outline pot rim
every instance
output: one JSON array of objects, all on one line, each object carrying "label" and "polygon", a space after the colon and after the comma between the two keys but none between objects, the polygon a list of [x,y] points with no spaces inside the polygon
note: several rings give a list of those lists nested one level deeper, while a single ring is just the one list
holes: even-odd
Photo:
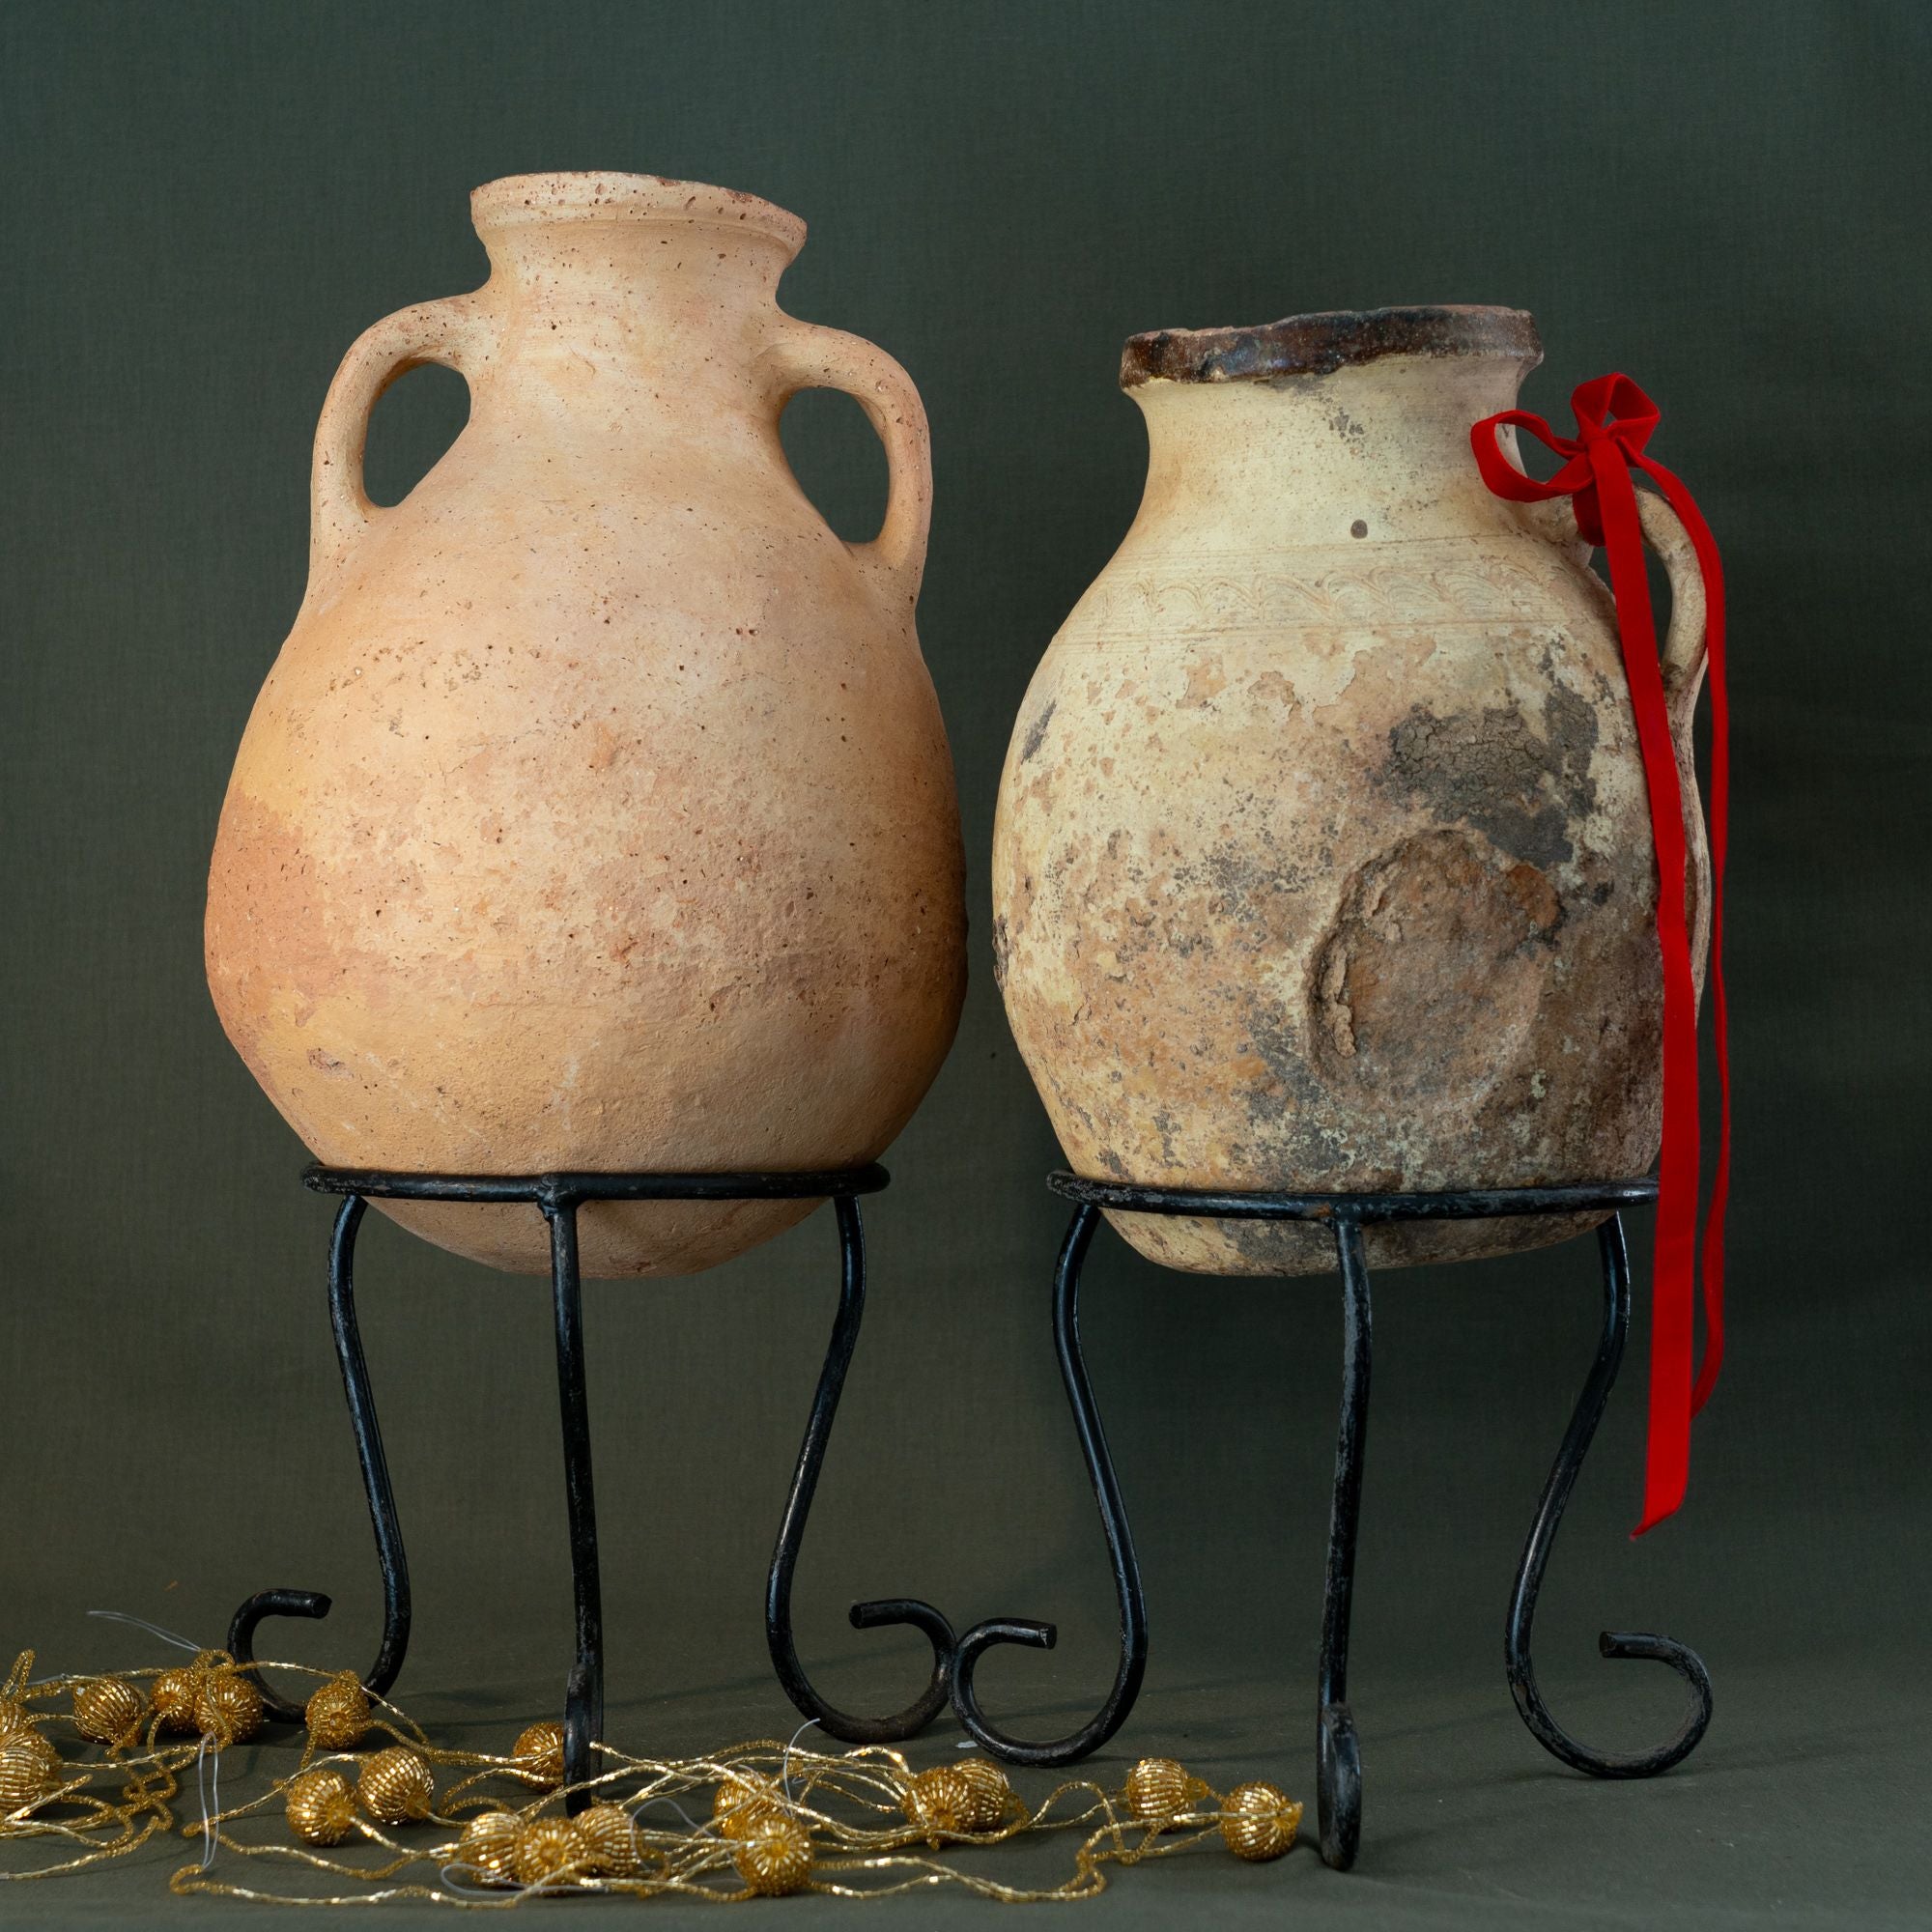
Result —
[{"label": "pot rim", "polygon": [[1122,354],[1120,383],[1123,389],[1153,382],[1225,383],[1323,375],[1388,356],[1480,357],[1517,359],[1528,370],[1542,361],[1543,349],[1533,317],[1526,311],[1502,306],[1442,304],[1383,307],[1365,311],[1328,311],[1291,316],[1260,326],[1151,330],[1128,337]]},{"label": "pot rim", "polygon": [[767,234],[783,242],[795,254],[805,241],[808,226],[802,218],[750,192],[659,176],[608,171],[559,171],[510,176],[493,180],[473,189],[469,198],[472,221],[480,234],[525,223],[680,221]]}]

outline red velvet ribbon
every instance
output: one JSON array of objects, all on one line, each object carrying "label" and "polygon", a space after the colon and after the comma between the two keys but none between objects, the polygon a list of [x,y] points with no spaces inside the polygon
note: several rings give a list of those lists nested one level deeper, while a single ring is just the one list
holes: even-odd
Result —
[{"label": "red velvet ribbon", "polygon": [[[1679,1508],[1688,1484],[1690,1424],[1715,1385],[1722,1355],[1722,1241],[1730,1174],[1731,1106],[1725,994],[1721,964],[1722,900],[1728,828],[1729,761],[1722,570],[1717,545],[1690,494],[1674,474],[1643,452],[1661,415],[1651,399],[1628,377],[1614,373],[1581,384],[1573,393],[1577,438],[1556,436],[1542,416],[1513,409],[1475,423],[1470,440],[1483,480],[1496,496],[1525,503],[1569,496],[1584,540],[1605,548],[1647,789],[1659,881],[1657,919],[1663,983],[1663,1119],[1655,1238],[1648,1446],[1641,1534]],[[1687,910],[1689,855],[1678,768],[1661,667],[1633,469],[1640,469],[1656,486],[1690,537],[1703,581],[1712,718],[1709,823],[1713,887],[1710,966],[1720,1099],[1719,1150],[1702,1246],[1704,1348],[1693,1378],[1700,1144],[1695,995]],[[1564,461],[1548,480],[1533,480],[1504,453],[1497,433],[1506,424],[1528,432]]]}]

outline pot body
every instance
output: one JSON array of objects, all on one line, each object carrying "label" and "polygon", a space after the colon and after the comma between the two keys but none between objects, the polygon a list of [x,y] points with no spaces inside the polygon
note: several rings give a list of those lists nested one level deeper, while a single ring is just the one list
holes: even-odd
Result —
[{"label": "pot body", "polygon": [[[950,1047],[964,989],[962,858],[950,753],[912,623],[930,500],[923,417],[909,379],[870,344],[785,317],[774,293],[804,226],[748,195],[640,177],[552,176],[493,183],[472,199],[493,272],[481,291],[392,317],[358,342],[330,392],[316,443],[314,539],[307,597],[251,715],[225,800],[212,864],[206,927],[208,980],[230,1040],[318,1158],[331,1165],[454,1173],[834,1168],[875,1158],[912,1114]],[[888,442],[892,498],[878,541],[847,546],[821,521],[785,466],[777,422],[788,394],[813,384],[851,388]],[[585,1273],[685,1274],[727,1258],[803,1216],[813,1203],[589,1204],[580,1217]],[[460,368],[472,391],[469,426],[405,502],[382,510],[361,493],[359,457],[368,406],[399,370],[430,358]],[[516,1271],[548,1266],[548,1232],[533,1208],[378,1202],[385,1213],[443,1246]]]},{"label": "pot body", "polygon": [[[1325,352],[1284,351],[1261,330],[1135,339],[1122,374],[1149,421],[1151,474],[1135,526],[1049,647],[1024,701],[1002,779],[993,874],[996,963],[1011,1026],[1069,1161],[1080,1174],[1172,1186],[1350,1191],[1527,1185],[1640,1175],[1655,1157],[1661,1131],[1661,986],[1646,790],[1608,594],[1574,535],[1494,498],[1480,482],[1467,444],[1472,422],[1509,405],[1537,353],[1530,320],[1508,311],[1387,311],[1334,319]],[[1332,1239],[1321,1228],[1121,1215],[1115,1224],[1144,1255],[1176,1268],[1240,1274],[1295,1273],[1333,1266]],[[1503,1252],[1561,1237],[1589,1220],[1543,1218],[1372,1229],[1370,1259],[1389,1264]],[[1704,870],[1689,734],[1702,657],[1683,636],[1670,685],[1702,899]]]}]

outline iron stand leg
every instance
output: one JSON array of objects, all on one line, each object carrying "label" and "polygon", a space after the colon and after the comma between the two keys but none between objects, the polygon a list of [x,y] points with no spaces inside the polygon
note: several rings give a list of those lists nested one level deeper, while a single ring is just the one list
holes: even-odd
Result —
[{"label": "iron stand leg", "polygon": [[[367,1205],[361,1196],[345,1197],[334,1220],[330,1246],[328,1294],[331,1326],[376,1543],[384,1594],[384,1631],[376,1661],[362,1682],[371,1695],[385,1695],[398,1675],[406,1655],[411,1626],[411,1595],[406,1552],[355,1312],[353,1278],[354,1247]],[[237,1609],[229,1627],[228,1649],[239,1664],[252,1664],[254,1632],[265,1618],[277,1615],[320,1619],[328,1613],[332,1600],[319,1592],[274,1589],[253,1595]],[[260,1684],[267,1716],[276,1722],[301,1724],[305,1714]]]},{"label": "iron stand leg", "polygon": [[592,1793],[577,1788],[593,1775],[592,1751],[604,1729],[604,1667],[600,1576],[589,1431],[575,1198],[554,1195],[539,1202],[551,1229],[555,1344],[574,1586],[577,1656],[568,1680],[564,1724],[564,1781],[567,1789],[566,1811],[574,1815],[591,1803]]},{"label": "iron stand leg", "polygon": [[1104,1744],[1124,1722],[1138,1697],[1146,1668],[1149,1635],[1144,1593],[1129,1524],[1081,1350],[1078,1310],[1079,1278],[1098,1217],[1098,1208],[1084,1204],[1075,1210],[1061,1250],[1054,1279],[1053,1323],[1057,1356],[1106,1537],[1120,1614],[1120,1655],[1115,1682],[1101,1709],[1079,1730],[1054,1742],[1033,1744],[992,1727],[979,1706],[972,1677],[979,1657],[989,1647],[1004,1642],[1051,1649],[1057,1635],[1054,1625],[1028,1620],[995,1619],[978,1624],[960,1639],[954,1659],[952,1699],[960,1722],[989,1752],[1010,1763],[1043,1767],[1064,1765],[1084,1757]]},{"label": "iron stand leg", "polygon": [[1362,1802],[1359,1748],[1347,1692],[1348,1656],[1371,1385],[1372,1323],[1371,1291],[1360,1223],[1350,1216],[1336,1218],[1335,1240],[1343,1286],[1344,1311],[1343,1383],[1323,1605],[1318,1693],[1317,1778],[1320,1847],[1324,1863],[1345,1871],[1354,1864],[1360,1840]]},{"label": "iron stand leg", "polygon": [[886,1600],[854,1604],[848,1615],[858,1630],[906,1623],[925,1634],[934,1651],[933,1674],[923,1693],[900,1712],[878,1719],[854,1717],[830,1706],[816,1693],[799,1660],[792,1630],[791,1605],[794,1576],[805,1530],[844,1382],[855,1350],[864,1313],[866,1274],[863,1226],[856,1198],[843,1194],[834,1198],[841,1249],[841,1285],[839,1304],[780,1530],[768,1580],[766,1618],[768,1646],[781,1685],[799,1711],[834,1738],[858,1745],[903,1741],[925,1727],[947,1703],[951,1692],[954,1637],[950,1622],[932,1605],[917,1599]]},{"label": "iron stand leg", "polygon": [[1602,1752],[1572,1738],[1551,1717],[1537,1687],[1531,1655],[1531,1634],[1536,1603],[1557,1528],[1608,1400],[1627,1342],[1631,1309],[1629,1265],[1620,1218],[1614,1214],[1598,1230],[1605,1292],[1604,1327],[1596,1357],[1547,1483],[1519,1567],[1505,1629],[1505,1668],[1517,1708],[1533,1736],[1556,1757],[1575,1768],[1601,1777],[1653,1776],[1682,1761],[1698,1745],[1713,1716],[1713,1690],[1708,1671],[1697,1654],[1670,1637],[1642,1633],[1601,1633],[1598,1648],[1605,1658],[1640,1658],[1665,1662],[1686,1681],[1693,1709],[1673,1740],[1644,1752]]}]

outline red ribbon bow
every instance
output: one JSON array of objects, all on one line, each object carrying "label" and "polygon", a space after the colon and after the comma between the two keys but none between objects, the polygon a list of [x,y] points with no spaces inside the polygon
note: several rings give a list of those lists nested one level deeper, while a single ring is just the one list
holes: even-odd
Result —
[{"label": "red ribbon bow", "polygon": [[[1653,401],[1628,377],[1612,373],[1577,386],[1572,399],[1580,433],[1575,440],[1555,435],[1542,416],[1513,409],[1475,423],[1470,440],[1482,478],[1492,493],[1518,502],[1572,497],[1578,529],[1589,543],[1605,547],[1646,782],[1659,878],[1658,925],[1663,982],[1663,1117],[1654,1264],[1649,1435],[1641,1534],[1679,1507],[1688,1484],[1690,1420],[1711,1395],[1722,1357],[1722,1238],[1730,1172],[1730,1090],[1725,992],[1721,966],[1722,893],[1727,843],[1729,767],[1722,573],[1716,542],[1690,493],[1673,473],[1643,453],[1661,415]],[[1694,548],[1707,601],[1706,646],[1712,703],[1710,834],[1713,888],[1710,965],[1720,1098],[1719,1144],[1702,1254],[1705,1342],[1692,1381],[1700,1151],[1695,994],[1687,913],[1688,851],[1681,788],[1660,661],[1633,469],[1646,473],[1680,520]],[[1497,433],[1504,424],[1526,430],[1565,461],[1548,480],[1530,479],[1502,450]]]}]

